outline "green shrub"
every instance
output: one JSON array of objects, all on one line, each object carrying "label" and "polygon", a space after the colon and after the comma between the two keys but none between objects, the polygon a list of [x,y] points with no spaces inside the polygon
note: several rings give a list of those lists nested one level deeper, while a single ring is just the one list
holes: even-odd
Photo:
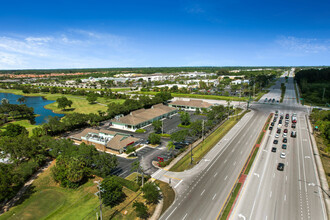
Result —
[{"label": "green shrub", "polygon": [[138,129],[134,132],[139,133],[145,133],[147,131],[144,129]]}]

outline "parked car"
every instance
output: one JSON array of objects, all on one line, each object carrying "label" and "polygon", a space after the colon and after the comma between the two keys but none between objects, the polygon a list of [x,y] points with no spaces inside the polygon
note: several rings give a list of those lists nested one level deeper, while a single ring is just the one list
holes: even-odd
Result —
[{"label": "parked car", "polygon": [[294,122],[291,126],[291,128],[296,128],[296,124]]},{"label": "parked car", "polygon": [[278,138],[279,136],[279,134],[277,132],[275,135],[275,138]]},{"label": "parked car", "polygon": [[274,144],[278,144],[278,140],[274,140],[273,143]]},{"label": "parked car", "polygon": [[291,133],[291,137],[294,137],[295,139],[296,135],[296,131],[292,131]]},{"label": "parked car", "polygon": [[288,133],[288,129],[284,129],[284,133]]},{"label": "parked car", "polygon": [[274,126],[276,124],[273,122],[271,122],[271,126]]},{"label": "parked car", "polygon": [[277,167],[277,170],[282,171],[284,170],[284,163],[279,163]]},{"label": "parked car", "polygon": [[283,133],[283,137],[286,138],[287,137],[287,133]]},{"label": "parked car", "polygon": [[285,118],[288,119],[289,119],[289,114],[286,114]]},{"label": "parked car", "polygon": [[271,126],[270,125],[269,130],[272,130],[274,128]]},{"label": "parked car", "polygon": [[286,144],[282,144],[282,149],[287,149],[287,145]]},{"label": "parked car", "polygon": [[280,158],[285,159],[286,157],[286,155],[283,151],[280,155]]},{"label": "parked car", "polygon": [[279,134],[281,133],[281,129],[279,127],[277,130],[278,135]]},{"label": "parked car", "polygon": [[283,143],[287,143],[287,138],[283,138]]},{"label": "parked car", "polygon": [[274,152],[276,152],[277,148],[275,147],[273,147],[271,151]]}]

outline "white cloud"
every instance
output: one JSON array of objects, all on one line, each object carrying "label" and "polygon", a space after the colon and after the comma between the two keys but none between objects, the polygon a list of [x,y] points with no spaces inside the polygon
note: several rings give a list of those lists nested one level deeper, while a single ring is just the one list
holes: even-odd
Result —
[{"label": "white cloud", "polygon": [[322,52],[329,51],[330,47],[330,45],[329,40],[324,40],[308,38],[298,38],[290,36],[286,37],[281,37],[275,42],[285,49],[295,53],[295,52],[304,53],[318,53]]},{"label": "white cloud", "polygon": [[9,68],[13,69],[32,68],[73,68],[96,67],[127,66],[133,65],[134,59],[130,58],[132,51],[127,45],[127,38],[105,33],[94,32],[82,30],[70,30],[50,36],[18,36],[12,37],[0,35],[0,69],[4,69]]}]

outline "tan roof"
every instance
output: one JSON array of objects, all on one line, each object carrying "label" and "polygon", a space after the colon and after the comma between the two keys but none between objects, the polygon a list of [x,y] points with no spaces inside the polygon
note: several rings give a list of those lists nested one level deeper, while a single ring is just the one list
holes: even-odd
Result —
[{"label": "tan roof", "polygon": [[120,135],[116,135],[115,137],[110,140],[107,144],[107,147],[111,149],[118,150],[122,149],[128,145],[135,142],[139,140],[139,139],[133,137]]},{"label": "tan roof", "polygon": [[82,131],[82,132],[75,134],[69,137],[77,140],[81,140],[81,137],[83,137],[87,135],[89,133],[103,133],[111,135],[115,135],[116,133],[117,132],[102,129],[100,130],[88,128],[87,128]]},{"label": "tan roof", "polygon": [[117,122],[125,124],[134,125],[140,124],[141,123],[147,121],[165,114],[173,111],[176,110],[175,108],[163,105],[164,104],[158,104],[153,106],[149,109],[142,109],[131,112],[131,114],[125,116],[118,119],[115,119],[111,121],[113,122]]},{"label": "tan roof", "polygon": [[212,106],[213,105],[207,102],[205,102],[201,100],[193,100],[185,101],[181,100],[177,100],[170,103],[172,105],[177,105],[193,107],[202,108],[208,108]]}]

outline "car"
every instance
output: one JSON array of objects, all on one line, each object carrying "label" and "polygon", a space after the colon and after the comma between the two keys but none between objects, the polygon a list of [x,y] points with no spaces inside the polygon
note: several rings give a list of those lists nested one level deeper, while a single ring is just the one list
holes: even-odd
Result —
[{"label": "car", "polygon": [[278,110],[275,110],[275,113],[278,114]]},{"label": "car", "polygon": [[283,138],[283,143],[287,143],[287,138]]},{"label": "car", "polygon": [[296,125],[293,123],[291,126],[291,128],[296,128]]},{"label": "car", "polygon": [[281,129],[279,127],[277,130],[278,135],[279,134],[281,133]]},{"label": "car", "polygon": [[283,133],[283,137],[286,138],[287,137],[287,133]]},{"label": "car", "polygon": [[282,124],[282,119],[280,119],[279,122],[279,124]]},{"label": "car", "polygon": [[274,152],[276,152],[277,148],[275,147],[273,147],[271,151]]},{"label": "car", "polygon": [[295,139],[296,135],[296,131],[292,131],[291,133],[291,137],[294,137]]},{"label": "car", "polygon": [[289,114],[286,114],[285,118],[288,119],[289,119]]},{"label": "car", "polygon": [[288,129],[284,129],[284,133],[288,133]]},{"label": "car", "polygon": [[[280,119],[282,120],[283,119],[283,115],[280,115]],[[281,112],[281,114],[282,114],[282,113]]]},{"label": "car", "polygon": [[282,149],[287,149],[287,145],[286,144],[282,144]]},{"label": "car", "polygon": [[278,138],[279,136],[279,134],[277,132],[275,135],[275,138]]},{"label": "car", "polygon": [[275,98],[273,98],[272,101],[273,104],[275,102]]},{"label": "car", "polygon": [[280,155],[280,158],[285,159],[286,157],[286,155],[283,151]]},{"label": "car", "polygon": [[269,130],[272,130],[274,128],[271,126],[270,125]]},{"label": "car", "polygon": [[277,118],[275,118],[274,117],[273,122],[276,122]]},{"label": "car", "polygon": [[264,102],[267,102],[267,98],[265,98]]},{"label": "car", "polygon": [[271,122],[271,126],[274,126],[276,124],[273,122]]},{"label": "car", "polygon": [[282,171],[284,170],[284,163],[278,163],[277,170]]},{"label": "car", "polygon": [[289,119],[287,119],[286,118],[285,123],[289,123]]},{"label": "car", "polygon": [[279,103],[279,100],[276,100],[277,103]]},{"label": "car", "polygon": [[285,127],[288,127],[288,123],[285,123]]},{"label": "car", "polygon": [[278,140],[274,140],[273,143],[274,144],[278,144]]}]

